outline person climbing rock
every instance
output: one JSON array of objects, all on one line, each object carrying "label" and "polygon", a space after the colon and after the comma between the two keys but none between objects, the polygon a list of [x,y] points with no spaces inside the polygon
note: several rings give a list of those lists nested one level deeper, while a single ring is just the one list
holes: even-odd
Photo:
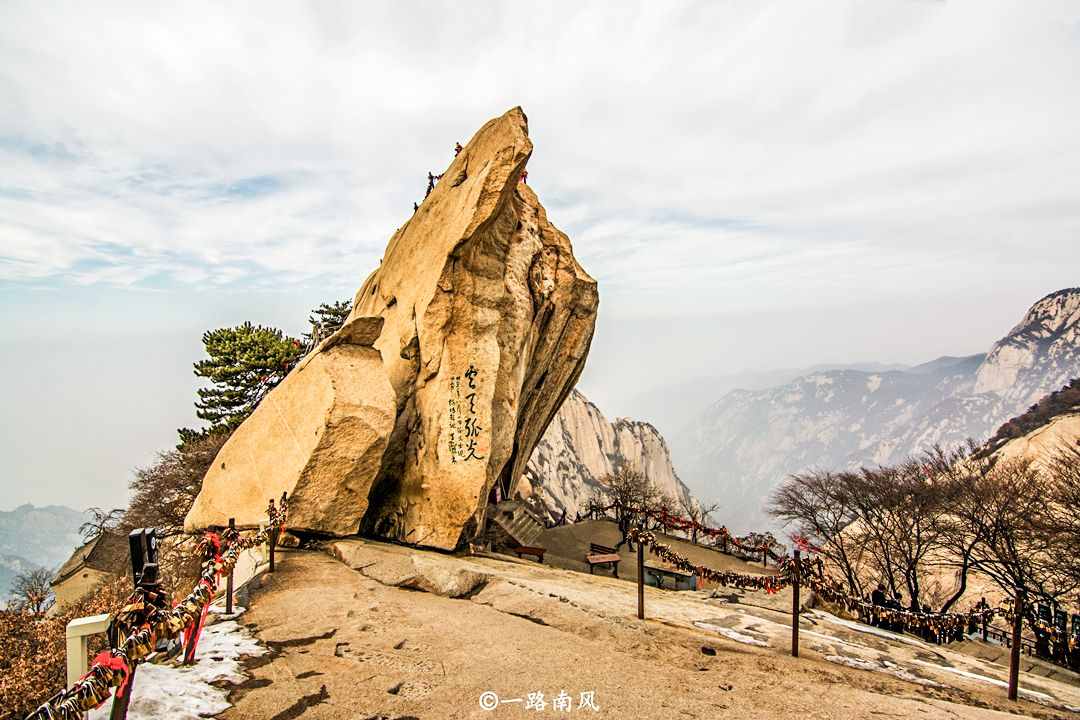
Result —
[{"label": "person climbing rock", "polygon": [[425,194],[425,198],[429,195],[434,188],[435,184],[435,177],[429,170],[428,175],[428,184],[427,189]]},{"label": "person climbing rock", "polygon": [[418,209],[419,207],[418,202],[417,204],[414,200],[414,214]]},{"label": "person climbing rock", "polygon": [[454,153],[455,157],[458,156],[463,149],[462,145],[458,142],[456,143],[455,144]]},{"label": "person climbing rock", "polygon": [[527,184],[528,171],[527,170],[523,170],[521,176],[521,182]]}]

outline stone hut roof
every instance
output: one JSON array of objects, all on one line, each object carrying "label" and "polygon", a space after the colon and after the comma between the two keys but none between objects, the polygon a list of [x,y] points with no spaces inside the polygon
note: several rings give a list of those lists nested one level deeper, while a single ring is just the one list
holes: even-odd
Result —
[{"label": "stone hut roof", "polygon": [[97,536],[75,550],[71,557],[61,566],[51,583],[55,586],[86,568],[116,575],[125,575],[129,561],[129,551],[127,539],[124,535],[112,532],[105,532]]}]

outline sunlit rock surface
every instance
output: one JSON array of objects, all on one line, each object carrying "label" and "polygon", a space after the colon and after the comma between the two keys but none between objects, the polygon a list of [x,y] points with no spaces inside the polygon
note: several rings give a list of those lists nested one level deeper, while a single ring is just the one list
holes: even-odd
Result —
[{"label": "sunlit rock surface", "polygon": [[[533,449],[581,373],[592,338],[598,302],[596,283],[575,260],[568,237],[549,222],[543,207],[522,176],[532,151],[525,114],[516,108],[484,125],[461,151],[411,219],[393,235],[380,265],[358,290],[351,315],[341,333],[358,324],[382,323],[367,347],[334,335],[273,391],[224,448],[219,459],[237,470],[212,470],[187,523],[194,528],[231,516],[253,518],[271,497],[291,488],[296,496],[290,508],[292,527],[336,534],[362,530],[391,539],[449,549],[464,543],[480,525],[494,485],[511,495]],[[326,436],[339,393],[362,399],[371,439],[364,447],[337,448]],[[379,360],[351,368],[337,367],[341,348],[359,347]],[[325,379],[301,381],[293,377],[325,365]],[[338,455],[358,458],[357,463],[342,462]],[[244,461],[240,453],[258,455]]]}]

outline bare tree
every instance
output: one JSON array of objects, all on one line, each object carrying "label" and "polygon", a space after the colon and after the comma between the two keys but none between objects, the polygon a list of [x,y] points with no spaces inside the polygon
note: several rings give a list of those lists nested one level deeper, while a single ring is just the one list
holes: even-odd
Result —
[{"label": "bare tree", "polygon": [[929,460],[948,488],[945,493],[949,510],[938,518],[939,539],[942,550],[939,565],[955,569],[958,581],[955,592],[943,603],[940,612],[948,612],[967,591],[968,579],[980,546],[984,543],[989,526],[985,521],[987,507],[985,498],[992,493],[992,473],[995,459],[970,442],[967,446],[948,452],[936,450]]},{"label": "bare tree", "polygon": [[212,432],[200,437],[189,440],[176,449],[159,453],[156,463],[137,470],[130,484],[131,500],[120,527],[126,531],[141,527],[153,527],[164,541],[159,547],[159,560],[162,580],[168,590],[175,592],[185,591],[196,578],[199,570],[198,554],[193,549],[199,538],[184,533],[184,520],[201,488],[204,477],[229,435],[225,432]]},{"label": "bare tree", "polygon": [[718,510],[720,506],[716,503],[706,504],[688,495],[679,497],[678,503],[682,513],[687,519],[691,520],[694,524],[689,531],[689,538],[692,543],[697,543],[698,531],[698,526],[706,527],[709,525],[710,515]]},{"label": "bare tree", "polygon": [[770,515],[788,525],[794,525],[796,531],[816,547],[832,567],[839,569],[851,593],[861,597],[863,591],[858,569],[863,562],[866,546],[858,532],[848,531],[856,517],[854,504],[849,496],[851,486],[847,477],[825,471],[811,471],[789,476],[771,496],[768,511]]},{"label": "bare tree", "polygon": [[906,460],[898,465],[862,469],[857,473],[842,475],[849,484],[848,494],[869,552],[868,557],[878,576],[895,595],[904,588],[913,605],[919,603],[923,579],[935,554],[941,548],[941,520],[948,510],[947,494],[950,489],[945,477],[936,472],[932,454]]},{"label": "bare tree", "polygon": [[838,473],[815,471],[790,476],[772,495],[769,513],[786,524],[794,524],[799,533],[816,546],[843,578],[852,594],[862,596],[869,571],[894,594],[904,591],[914,604],[919,602],[924,577],[936,552],[941,546],[941,519],[947,511],[947,498],[951,488],[938,468],[944,454],[937,450],[892,466],[882,466]]},{"label": "bare tree", "polygon": [[644,524],[646,519],[640,514],[644,511],[656,512],[662,508],[671,510],[671,500],[661,493],[654,483],[641,473],[631,469],[625,465],[621,465],[612,473],[600,479],[600,486],[594,493],[593,502],[605,507],[613,506],[616,521],[623,536],[619,546],[627,542],[627,534],[630,529],[640,523]]},{"label": "bare tree", "polygon": [[137,469],[130,484],[131,500],[123,522],[125,528],[156,527],[161,538],[183,534],[185,518],[201,488],[204,477],[228,437],[228,433],[212,433],[204,437],[184,443],[180,448],[159,453],[156,462],[149,466]]},{"label": "bare tree", "polygon": [[1049,467],[1049,494],[1050,502],[1047,508],[1048,529],[1053,533],[1053,541],[1057,548],[1054,555],[1061,560],[1064,572],[1071,576],[1073,582],[1080,583],[1080,505],[1080,444],[1064,444],[1056,450]]},{"label": "bare tree", "polygon": [[54,601],[51,585],[52,573],[44,568],[36,568],[18,573],[13,580],[11,592],[15,599],[15,608],[36,615],[40,615],[50,608]]},{"label": "bare tree", "polygon": [[1047,472],[1042,472],[1026,459],[1001,459],[970,444],[952,452],[937,448],[896,465],[842,473],[811,472],[792,476],[771,496],[770,513],[787,524],[794,524],[846,578],[851,593],[862,595],[862,583],[874,575],[893,593],[903,591],[922,608],[923,580],[934,565],[956,568],[959,584],[940,610],[949,611],[966,591],[969,572],[978,572],[988,577],[1010,596],[1019,586],[1040,598],[1055,600],[1080,588],[1080,565],[1075,556],[1080,543],[1080,446],[1060,449]]},{"label": "bare tree", "polygon": [[1078,580],[1061,558],[1050,484],[1029,459],[998,460],[984,478],[977,491],[983,508],[975,529],[981,539],[972,553],[972,567],[990,578],[1007,593],[1011,595],[1018,586],[1046,599],[1059,598],[1078,588]]},{"label": "bare tree", "polygon": [[123,509],[117,508],[107,510],[97,507],[92,507],[85,510],[91,517],[79,527],[79,531],[84,541],[86,542],[119,526],[124,514]]}]

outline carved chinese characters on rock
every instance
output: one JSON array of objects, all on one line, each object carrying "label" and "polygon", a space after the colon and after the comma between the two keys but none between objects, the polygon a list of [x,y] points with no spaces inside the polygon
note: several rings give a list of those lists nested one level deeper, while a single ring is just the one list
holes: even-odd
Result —
[{"label": "carved chinese characters on rock", "polygon": [[448,449],[452,463],[486,459],[479,449],[479,439],[484,428],[480,424],[477,415],[477,395],[479,386],[478,371],[471,363],[463,375],[451,377],[450,382],[448,404]]},{"label": "carved chinese characters on rock", "polygon": [[455,376],[450,379],[450,386],[448,402],[448,446],[451,462],[456,463],[460,455],[460,413],[461,409],[460,376]]}]

